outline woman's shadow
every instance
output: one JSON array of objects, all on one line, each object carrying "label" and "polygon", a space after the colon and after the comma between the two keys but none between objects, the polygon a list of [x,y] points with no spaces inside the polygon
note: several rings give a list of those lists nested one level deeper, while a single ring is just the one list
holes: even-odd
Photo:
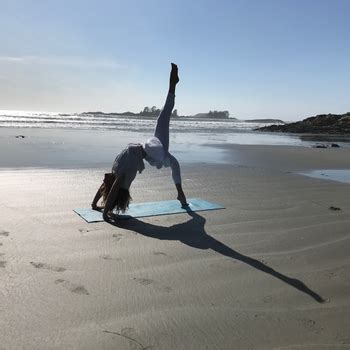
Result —
[{"label": "woman's shadow", "polygon": [[177,240],[191,247],[199,249],[210,249],[230,258],[238,260],[275,277],[306,294],[307,294],[321,304],[326,300],[309,288],[300,280],[288,277],[257,260],[244,255],[227,246],[206,233],[205,228],[206,219],[195,212],[188,210],[188,215],[190,215],[191,219],[183,223],[173,225],[169,227],[165,227],[143,222],[134,218],[127,220],[119,220],[111,223],[112,225],[139,233],[146,236],[162,240]]}]

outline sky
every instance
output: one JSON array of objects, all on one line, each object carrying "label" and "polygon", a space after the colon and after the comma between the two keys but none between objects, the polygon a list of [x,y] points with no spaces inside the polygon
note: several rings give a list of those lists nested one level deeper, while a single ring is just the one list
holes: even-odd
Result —
[{"label": "sky", "polygon": [[233,118],[278,118],[287,121],[299,120],[320,113],[344,113],[350,110],[350,28],[349,23],[350,1],[346,0],[127,0],[0,0],[0,109],[69,112],[96,111],[115,112],[129,111],[138,112],[146,106],[163,106],[167,91],[170,62],[178,63],[180,79],[176,94],[176,107],[180,116],[215,110],[228,110]]}]

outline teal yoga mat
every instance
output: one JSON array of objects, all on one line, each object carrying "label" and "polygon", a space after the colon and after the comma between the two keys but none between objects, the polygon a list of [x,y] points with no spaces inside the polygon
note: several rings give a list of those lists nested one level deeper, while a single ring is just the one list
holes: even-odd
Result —
[{"label": "teal yoga mat", "polygon": [[[178,200],[173,200],[130,204],[129,209],[123,214],[119,215],[119,219],[124,219],[146,217],[164,215],[183,213],[190,211],[201,211],[223,209],[225,208],[221,205],[197,198],[188,199],[189,206],[185,208],[182,208]],[[102,213],[98,211],[93,210],[90,208],[79,208],[74,210],[75,214],[76,213],[89,223],[103,221]]]}]

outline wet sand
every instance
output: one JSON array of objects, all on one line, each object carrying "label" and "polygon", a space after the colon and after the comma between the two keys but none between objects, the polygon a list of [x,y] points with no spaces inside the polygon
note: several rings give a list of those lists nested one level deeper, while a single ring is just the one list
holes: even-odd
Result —
[{"label": "wet sand", "polygon": [[249,145],[227,144],[208,145],[208,148],[218,148],[225,151],[225,156],[224,161],[229,164],[254,167],[268,169],[273,169],[277,171],[281,171],[300,172],[321,169],[350,169],[350,147],[321,149],[309,147],[302,147],[286,145]]},{"label": "wet sand", "polygon": [[[316,160],[326,159],[326,165],[344,163],[350,166],[349,156],[350,142],[339,142],[341,148],[331,149],[311,149],[316,141],[303,140],[301,135],[287,135],[258,133],[232,132],[220,132],[214,131],[205,133],[177,132],[171,134],[170,143],[170,150],[182,163],[198,163],[248,165],[267,167],[273,166],[278,169],[282,163],[289,168],[304,164],[310,167],[310,159],[314,168]],[[152,132],[111,130],[50,129],[29,128],[25,129],[11,128],[0,128],[0,168],[7,167],[87,168],[109,167],[116,155],[129,143],[142,143],[152,136]]]},{"label": "wet sand", "polygon": [[[139,220],[128,220],[117,226],[104,223],[87,224],[71,209],[89,205],[104,173],[109,168],[61,169],[0,169],[1,216],[0,225],[0,348],[11,349],[305,349],[342,349],[350,347],[350,235],[350,184],[310,178],[296,174],[297,170],[344,167],[350,155],[342,150],[294,149],[279,147],[229,146],[226,157],[234,157],[238,151],[245,161],[231,165],[201,164],[183,166],[183,185],[188,197],[199,197],[225,205],[225,210],[156,217]],[[147,167],[144,173],[137,176],[132,189],[134,202],[174,199],[175,193],[168,169],[155,171]]]}]

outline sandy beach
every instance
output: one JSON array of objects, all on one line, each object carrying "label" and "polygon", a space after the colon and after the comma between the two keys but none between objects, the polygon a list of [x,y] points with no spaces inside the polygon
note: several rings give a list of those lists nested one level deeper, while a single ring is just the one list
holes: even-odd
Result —
[{"label": "sandy beach", "polygon": [[[232,164],[184,164],[183,169],[183,185],[188,197],[199,197],[225,205],[225,210],[128,220],[117,226],[103,223],[88,224],[73,212],[74,207],[88,207],[104,173],[109,167],[72,169],[29,168],[0,170],[1,215],[0,228],[0,348],[5,349],[339,349],[350,348],[350,277],[349,269],[350,185],[298,175],[298,171],[310,169],[349,168],[350,149],[324,150],[299,147],[261,146],[236,146],[226,146],[227,155],[232,157]],[[168,170],[155,171],[147,167],[144,173],[136,178],[132,190],[134,202],[174,199],[175,192]],[[245,162],[234,163],[237,154],[244,155]]]}]

